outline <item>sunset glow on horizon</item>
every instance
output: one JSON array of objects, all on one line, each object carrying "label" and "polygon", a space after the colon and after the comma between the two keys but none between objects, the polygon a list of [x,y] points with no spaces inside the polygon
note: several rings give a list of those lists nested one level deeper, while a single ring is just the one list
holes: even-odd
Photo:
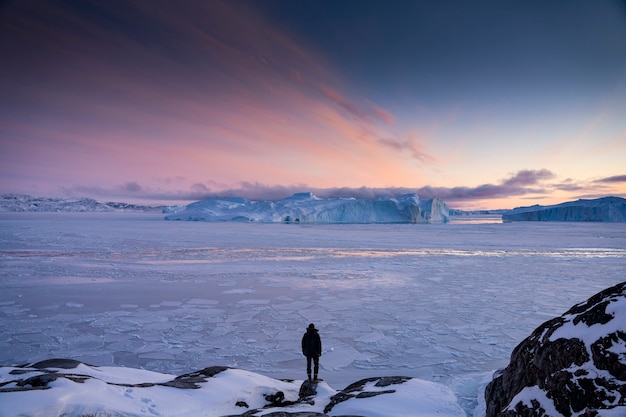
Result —
[{"label": "sunset glow on horizon", "polygon": [[36,196],[89,197],[101,200],[171,204],[219,196],[239,196],[254,199],[280,199],[296,192],[311,191],[320,196],[369,197],[414,192],[422,198],[440,197],[453,209],[495,209],[615,195],[626,198],[626,7],[619,1],[496,2],[374,1],[141,1],[58,1],[9,1],[0,6],[0,160],[0,193],[24,193]]}]

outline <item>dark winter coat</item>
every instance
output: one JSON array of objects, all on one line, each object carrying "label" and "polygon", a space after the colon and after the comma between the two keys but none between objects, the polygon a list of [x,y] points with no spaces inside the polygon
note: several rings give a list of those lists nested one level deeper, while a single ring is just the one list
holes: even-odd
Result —
[{"label": "dark winter coat", "polygon": [[302,352],[304,356],[311,357],[317,357],[321,356],[322,352],[322,346],[321,339],[318,333],[318,330],[314,328],[309,328],[303,336],[302,341]]}]

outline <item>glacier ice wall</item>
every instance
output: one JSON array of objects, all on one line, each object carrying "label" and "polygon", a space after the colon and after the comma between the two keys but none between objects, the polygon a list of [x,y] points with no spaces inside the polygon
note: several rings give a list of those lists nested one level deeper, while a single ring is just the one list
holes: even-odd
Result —
[{"label": "glacier ice wall", "polygon": [[504,222],[523,221],[564,221],[587,222],[626,222],[626,199],[615,197],[605,197],[603,198],[588,200],[581,199],[576,201],[549,206],[541,206],[537,205],[528,207],[519,207],[502,214],[502,218]]}]

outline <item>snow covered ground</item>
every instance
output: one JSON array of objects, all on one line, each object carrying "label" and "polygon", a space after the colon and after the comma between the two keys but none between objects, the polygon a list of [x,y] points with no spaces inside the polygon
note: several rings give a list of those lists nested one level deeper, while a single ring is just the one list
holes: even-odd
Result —
[{"label": "snow covered ground", "polygon": [[540,324],[603,289],[624,280],[626,269],[626,224],[584,223],[495,223],[462,221],[439,225],[320,225],[166,222],[161,213],[0,213],[0,366],[8,366],[57,357],[73,358],[93,365],[126,366],[179,375],[213,365],[233,366],[277,378],[304,379],[304,361],[299,351],[300,338],[309,322],[317,324],[324,344],[320,376],[336,390],[367,376],[404,375],[442,383],[452,389],[469,416],[475,407],[480,385],[489,379],[492,371],[506,365],[512,349]]}]

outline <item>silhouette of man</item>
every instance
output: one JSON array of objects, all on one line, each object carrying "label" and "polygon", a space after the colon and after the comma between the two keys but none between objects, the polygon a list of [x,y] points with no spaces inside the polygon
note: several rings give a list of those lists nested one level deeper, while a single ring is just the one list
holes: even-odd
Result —
[{"label": "silhouette of man", "polygon": [[311,360],[314,364],[314,380],[318,380],[319,362],[319,358],[322,353],[322,343],[318,331],[312,322],[308,327],[306,332],[303,336],[302,341],[302,353],[307,359],[307,371],[308,379],[311,380]]}]

